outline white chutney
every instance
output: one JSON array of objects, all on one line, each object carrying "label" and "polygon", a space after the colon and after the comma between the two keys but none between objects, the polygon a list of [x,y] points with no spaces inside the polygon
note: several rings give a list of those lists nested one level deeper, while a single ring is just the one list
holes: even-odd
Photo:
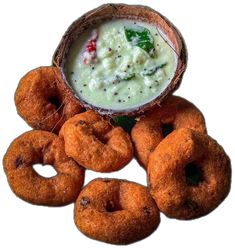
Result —
[{"label": "white chutney", "polygon": [[163,33],[158,28],[147,23],[131,20],[119,19],[105,22],[97,26],[82,33],[70,48],[66,64],[66,77],[72,87],[79,97],[89,104],[100,108],[121,111],[119,110],[133,109],[151,101],[162,93],[172,80],[177,66],[177,57],[171,43]]}]

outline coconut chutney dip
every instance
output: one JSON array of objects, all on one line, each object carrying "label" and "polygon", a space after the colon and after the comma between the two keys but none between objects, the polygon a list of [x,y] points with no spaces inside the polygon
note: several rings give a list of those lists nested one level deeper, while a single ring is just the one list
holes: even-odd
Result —
[{"label": "coconut chutney dip", "polygon": [[67,80],[73,89],[82,100],[93,106],[105,109],[119,110],[132,109],[145,104],[154,99],[162,93],[172,80],[177,66],[177,57],[172,45],[158,28],[147,23],[131,20],[119,19],[105,22],[85,31],[72,45],[67,58],[65,72]]}]

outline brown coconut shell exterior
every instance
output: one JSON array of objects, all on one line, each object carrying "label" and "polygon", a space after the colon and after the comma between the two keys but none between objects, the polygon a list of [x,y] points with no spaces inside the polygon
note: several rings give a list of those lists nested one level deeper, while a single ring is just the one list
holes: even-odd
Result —
[{"label": "brown coconut shell exterior", "polygon": [[[72,23],[67,30],[61,40],[53,56],[53,64],[60,69],[64,81],[70,88],[77,99],[83,103],[84,107],[94,109],[103,115],[122,116],[120,115],[137,116],[143,114],[145,111],[153,109],[156,105],[160,106],[162,102],[178,88],[182,80],[183,74],[185,72],[187,64],[187,49],[183,38],[181,34],[178,30],[168,19],[158,12],[149,7],[140,5],[112,4],[105,4],[88,12]],[[70,48],[73,43],[83,32],[85,30],[95,25],[111,19],[126,19],[137,20],[149,23],[158,27],[162,31],[163,31],[172,44],[177,55],[178,59],[178,63],[175,74],[171,81],[165,90],[153,100],[136,108],[123,110],[117,110],[98,108],[86,102],[78,96],[66,79],[64,67],[68,54]]]}]

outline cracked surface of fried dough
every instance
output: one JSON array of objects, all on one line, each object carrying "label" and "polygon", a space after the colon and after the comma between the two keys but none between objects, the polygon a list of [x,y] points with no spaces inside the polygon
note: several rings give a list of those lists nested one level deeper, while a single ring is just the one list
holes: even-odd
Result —
[{"label": "cracked surface of fried dough", "polygon": [[101,241],[114,244],[128,244],[142,239],[150,235],[158,226],[160,222],[160,218],[159,211],[147,188],[137,183],[116,179],[103,179],[99,178],[90,182],[81,192],[75,204],[74,217],[75,223],[79,230],[89,237]]},{"label": "cracked surface of fried dough", "polygon": [[225,199],[229,192],[231,183],[231,169],[230,160],[220,145],[208,135],[200,133],[190,129],[177,129],[166,137],[157,147],[150,156],[148,167],[148,176],[150,191],[160,210],[169,217],[180,219],[194,219],[205,215],[209,213],[213,210]]},{"label": "cracked surface of fried dough", "polygon": [[[77,164],[74,160],[68,157],[65,153],[63,140],[56,135],[45,131],[34,130],[24,133],[14,140],[9,147],[4,157],[3,163],[5,172],[7,176],[8,182],[13,192],[18,196],[24,200],[37,205],[56,206],[65,205],[75,201],[82,187],[84,179],[84,169]],[[49,178],[41,177],[31,166],[38,163],[47,164],[51,164],[58,174]]]},{"label": "cracked surface of fried dough", "polygon": [[20,80],[19,84],[15,93],[15,102],[18,114],[28,123],[28,125],[35,129],[51,131],[58,133],[61,127],[65,121],[76,114],[80,113],[84,110],[79,102],[65,85],[61,77],[59,69],[55,67],[50,66],[46,66],[37,68],[29,72]]},{"label": "cracked surface of fried dough", "polygon": [[60,136],[65,140],[65,149],[66,153],[81,165],[88,169],[100,172],[109,172],[118,170],[124,167],[133,157],[133,149],[129,134],[120,127],[115,127],[110,124],[108,120],[104,118],[94,111],[90,110],[77,115],[69,119],[63,126],[60,132]]},{"label": "cracked surface of fried dough", "polygon": [[163,138],[173,130],[180,128],[189,128],[206,134],[206,127],[204,118],[202,114],[198,108],[194,105],[185,99],[177,96],[170,96],[161,106],[156,108],[152,111],[143,116],[135,125],[132,130],[131,135],[132,140],[134,144],[135,155],[139,163],[146,169],[147,167],[149,156]]}]

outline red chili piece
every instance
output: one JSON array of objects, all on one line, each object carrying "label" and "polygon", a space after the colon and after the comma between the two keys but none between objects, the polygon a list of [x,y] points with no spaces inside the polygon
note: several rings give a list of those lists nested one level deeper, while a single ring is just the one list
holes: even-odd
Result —
[{"label": "red chili piece", "polygon": [[98,34],[96,30],[94,31],[93,31],[91,39],[89,39],[87,44],[86,47],[84,55],[83,63],[86,64],[90,64],[92,62],[96,62],[97,57],[96,50],[96,43],[98,38]]}]

